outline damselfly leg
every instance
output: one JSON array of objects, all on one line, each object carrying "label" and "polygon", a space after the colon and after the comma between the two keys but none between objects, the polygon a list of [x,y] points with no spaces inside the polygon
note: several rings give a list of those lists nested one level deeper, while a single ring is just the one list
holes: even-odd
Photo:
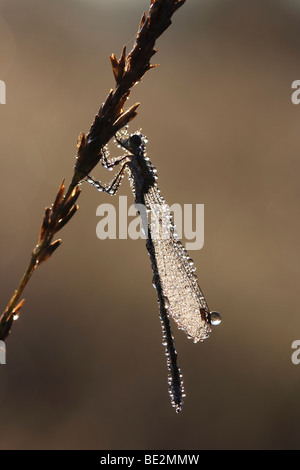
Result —
[{"label": "damselfly leg", "polygon": [[97,190],[101,192],[105,192],[111,195],[115,195],[118,190],[125,172],[127,163],[126,160],[128,160],[128,156],[123,156],[118,158],[114,160],[108,160],[106,153],[103,149],[102,152],[102,164],[105,169],[112,170],[116,166],[123,163],[120,171],[118,172],[110,183],[106,185],[101,184],[100,180],[96,180],[86,173],[86,179],[82,182],[87,182],[93,185]]},{"label": "damselfly leg", "polygon": [[125,173],[127,163],[123,163],[121,170],[117,174],[113,180],[108,185],[104,186],[103,186],[99,180],[95,180],[91,177],[88,175],[85,181],[86,181],[93,185],[97,190],[101,192],[105,192],[111,195],[115,195],[116,194],[118,190]]}]

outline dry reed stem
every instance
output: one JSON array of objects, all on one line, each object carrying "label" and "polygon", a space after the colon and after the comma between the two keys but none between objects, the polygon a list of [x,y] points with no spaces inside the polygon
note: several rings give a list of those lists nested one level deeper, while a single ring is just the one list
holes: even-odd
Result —
[{"label": "dry reed stem", "polygon": [[43,262],[47,261],[61,244],[62,240],[58,239],[53,241],[54,236],[73,216],[78,209],[76,202],[80,194],[79,183],[100,161],[102,154],[101,149],[106,145],[116,132],[126,125],[137,115],[138,102],[125,111],[124,106],[134,85],[139,82],[147,71],[157,66],[151,64],[150,60],[157,51],[154,47],[157,39],[171,24],[171,19],[175,11],[184,4],[186,0],[151,0],[148,15],[144,12],[141,19],[133,48],[127,56],[124,45],[119,61],[113,53],[110,58],[113,72],[116,83],[115,88],[111,90],[95,117],[88,134],[81,133],[78,139],[76,161],[73,178],[65,195],[65,180],[61,184],[52,206],[46,208],[39,235],[37,244],[32,253],[30,261],[18,287],[14,293],[0,319],[0,340],[5,340],[10,333],[14,320],[18,318],[25,299],[19,300],[35,269]]}]

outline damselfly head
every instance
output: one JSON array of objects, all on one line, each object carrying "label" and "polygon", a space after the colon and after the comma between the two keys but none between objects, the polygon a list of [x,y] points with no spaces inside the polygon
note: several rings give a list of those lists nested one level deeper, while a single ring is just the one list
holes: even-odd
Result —
[{"label": "damselfly head", "polygon": [[210,311],[210,316],[211,324],[215,326],[220,324],[222,322],[222,318],[220,314],[218,312],[214,311],[212,311],[211,313]]},{"label": "damselfly head", "polygon": [[129,137],[129,145],[133,148],[137,148],[143,145],[143,139],[141,134],[134,134]]},{"label": "damselfly head", "polygon": [[117,142],[123,147],[131,152],[135,154],[137,152],[144,152],[145,148],[145,145],[147,141],[146,139],[141,133],[137,132],[137,133],[129,135],[124,135],[117,139]]}]

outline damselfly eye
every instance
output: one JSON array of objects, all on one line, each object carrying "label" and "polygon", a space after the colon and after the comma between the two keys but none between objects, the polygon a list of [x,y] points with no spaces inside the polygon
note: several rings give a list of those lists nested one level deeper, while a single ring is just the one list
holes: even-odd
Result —
[{"label": "damselfly eye", "polygon": [[211,324],[215,326],[220,324],[222,322],[222,318],[220,314],[218,312],[214,311],[210,312],[210,314]]}]

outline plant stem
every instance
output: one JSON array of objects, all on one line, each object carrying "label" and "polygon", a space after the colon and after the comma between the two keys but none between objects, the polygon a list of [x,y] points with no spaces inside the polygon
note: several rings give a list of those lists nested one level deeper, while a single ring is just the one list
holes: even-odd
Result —
[{"label": "plant stem", "polygon": [[0,319],[0,340],[4,340],[8,336],[10,328],[6,328],[14,314],[14,309],[16,308],[20,298],[34,271],[39,265],[39,258],[44,249],[50,244],[54,234],[56,225],[61,217],[61,213],[64,207],[64,203],[70,198],[74,189],[77,185],[77,182],[81,177],[75,173],[71,183],[62,201],[55,212],[52,220],[47,229],[43,238],[33,251],[31,257],[30,261],[17,289],[16,289]]}]

